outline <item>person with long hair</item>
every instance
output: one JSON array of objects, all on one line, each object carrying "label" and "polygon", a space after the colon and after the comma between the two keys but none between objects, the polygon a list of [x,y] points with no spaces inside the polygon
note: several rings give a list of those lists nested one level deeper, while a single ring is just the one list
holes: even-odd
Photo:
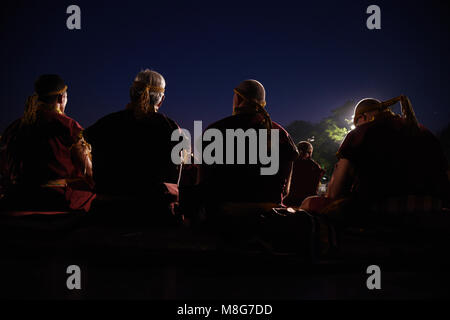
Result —
[{"label": "person with long hair", "polygon": [[171,152],[176,143],[171,141],[171,136],[174,130],[179,130],[178,124],[159,111],[165,98],[166,82],[163,76],[155,71],[147,69],[138,73],[130,88],[130,101],[124,109],[105,116],[84,131],[85,138],[92,146],[94,179],[99,200],[111,201],[111,208],[118,212],[123,217],[147,216],[154,220],[160,218],[164,220],[165,209],[167,204],[166,194],[175,196],[181,168],[171,161]]},{"label": "person with long hair", "polygon": [[91,147],[82,136],[83,129],[80,124],[65,114],[68,98],[67,91],[68,87],[60,76],[51,74],[39,76],[34,85],[35,93],[28,98],[25,107],[24,115],[9,126],[2,136],[0,143],[0,165],[2,180],[2,187],[5,191],[5,201],[11,209],[36,210],[65,210],[88,211],[95,196],[92,192],[93,183],[92,178]]}]

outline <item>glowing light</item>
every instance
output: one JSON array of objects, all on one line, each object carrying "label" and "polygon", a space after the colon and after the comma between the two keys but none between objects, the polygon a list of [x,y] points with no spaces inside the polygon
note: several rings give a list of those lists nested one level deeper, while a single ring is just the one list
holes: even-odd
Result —
[{"label": "glowing light", "polygon": [[296,212],[295,209],[294,209],[290,207],[288,207],[287,210],[289,213],[295,213]]}]

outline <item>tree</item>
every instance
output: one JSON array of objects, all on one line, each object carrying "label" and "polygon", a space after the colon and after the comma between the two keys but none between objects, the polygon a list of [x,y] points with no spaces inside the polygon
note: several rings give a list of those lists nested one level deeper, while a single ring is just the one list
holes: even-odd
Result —
[{"label": "tree", "polygon": [[299,120],[293,122],[286,127],[286,128],[292,137],[297,143],[301,141],[310,141],[314,148],[313,157],[326,171],[326,175],[330,177],[332,173],[334,165],[337,162],[336,153],[341,143],[347,134],[351,129],[353,109],[355,105],[355,101],[348,101],[340,107],[331,111],[331,115],[323,119],[318,123],[312,123],[307,121]]}]

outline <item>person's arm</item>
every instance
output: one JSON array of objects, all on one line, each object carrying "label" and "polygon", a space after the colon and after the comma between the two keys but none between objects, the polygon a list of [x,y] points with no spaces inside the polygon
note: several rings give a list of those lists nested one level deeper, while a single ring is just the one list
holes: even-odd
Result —
[{"label": "person's arm", "polygon": [[71,152],[72,160],[75,166],[83,176],[88,184],[93,186],[93,172],[92,165],[91,148],[90,144],[86,142],[86,141],[82,135],[80,135],[80,139],[76,143],[71,146]]},{"label": "person's arm", "polygon": [[348,159],[342,158],[336,163],[334,171],[331,179],[328,186],[327,195],[328,198],[335,199],[349,193],[354,179],[354,168],[352,164]]},{"label": "person's arm", "polygon": [[281,172],[277,174],[284,179],[283,184],[283,198],[287,197],[290,192],[294,163],[299,156],[299,152],[296,145],[287,131],[282,127],[274,122],[274,128],[280,130],[280,164],[286,163],[286,166],[282,165],[280,167]]}]

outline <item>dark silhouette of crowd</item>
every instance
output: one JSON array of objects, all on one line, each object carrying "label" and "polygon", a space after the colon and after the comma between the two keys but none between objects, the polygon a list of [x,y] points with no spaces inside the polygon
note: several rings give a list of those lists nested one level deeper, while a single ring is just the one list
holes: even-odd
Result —
[{"label": "dark silhouette of crowd", "polygon": [[[366,212],[443,212],[448,205],[449,196],[448,163],[435,136],[417,121],[410,101],[404,96],[385,102],[370,98],[361,100],[355,107],[354,120],[355,129],[349,132],[337,152],[337,163],[325,194],[317,195],[324,171],[312,158],[313,148],[311,142],[303,141],[296,145],[286,130],[273,120],[266,109],[266,93],[262,84],[255,80],[245,80],[235,88],[231,115],[208,126],[225,136],[230,129],[246,131],[252,129],[267,133],[266,138],[256,134],[256,140],[247,139],[245,143],[246,163],[237,162],[237,149],[231,150],[223,143],[223,150],[215,149],[226,159],[234,159],[234,164],[195,162],[194,154],[179,155],[185,163],[174,163],[172,151],[179,141],[173,141],[172,133],[180,128],[176,122],[160,112],[164,102],[166,82],[161,74],[147,69],[138,73],[130,88],[130,102],[124,109],[105,116],[86,129],[65,114],[68,85],[57,75],[42,75],[35,81],[35,93],[27,99],[23,116],[12,123],[4,132],[0,140],[1,206],[2,215],[8,216],[76,212],[99,217],[99,222],[114,218],[122,223],[137,222],[152,226],[181,225],[205,225],[247,230],[256,225],[261,226],[260,220],[264,217],[275,223],[262,224],[265,231],[272,226],[295,232],[303,220],[291,217],[304,214],[337,216],[340,223],[349,224],[364,218]],[[269,153],[277,152],[279,159],[277,173],[263,176],[260,170],[268,166],[261,159],[248,163],[251,143],[257,144],[256,151],[266,147]],[[402,115],[394,114],[389,107],[398,102],[402,105]],[[273,129],[277,132],[278,144],[274,150],[271,138]],[[204,140],[201,152],[211,146]]]}]

